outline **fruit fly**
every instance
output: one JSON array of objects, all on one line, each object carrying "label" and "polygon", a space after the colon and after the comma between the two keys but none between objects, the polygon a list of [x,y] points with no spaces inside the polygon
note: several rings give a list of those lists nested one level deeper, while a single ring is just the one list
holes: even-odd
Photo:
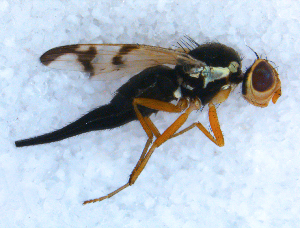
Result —
[{"label": "fruit fly", "polygon": [[[91,78],[103,80],[115,79],[129,75],[131,78],[119,88],[110,103],[96,108],[74,122],[56,131],[32,138],[15,141],[16,146],[20,147],[54,142],[90,131],[110,129],[121,126],[133,120],[138,120],[148,137],[143,151],[126,184],[105,196],[96,199],[85,201],[84,204],[100,201],[111,197],[129,186],[133,185],[145,167],[156,148],[168,140],[196,127],[218,146],[224,146],[224,139],[220,127],[215,106],[225,101],[231,92],[238,84],[242,82],[242,94],[247,101],[256,106],[266,107],[271,99],[274,104],[281,95],[281,83],[277,72],[267,59],[262,59],[255,53],[257,58],[244,74],[241,69],[241,56],[232,48],[220,43],[208,43],[200,45],[191,38],[186,37],[187,41],[183,40],[179,43],[180,47],[176,49],[170,49],[145,45],[133,44],[81,44],[56,47],[43,54],[40,59],[43,64],[52,68],[74,70],[90,73]],[[209,119],[211,131],[207,130],[200,122],[196,122],[184,129],[179,131],[192,111],[201,109],[208,104],[209,109]],[[179,117],[161,134],[149,116],[159,111],[174,113],[180,113]]]}]

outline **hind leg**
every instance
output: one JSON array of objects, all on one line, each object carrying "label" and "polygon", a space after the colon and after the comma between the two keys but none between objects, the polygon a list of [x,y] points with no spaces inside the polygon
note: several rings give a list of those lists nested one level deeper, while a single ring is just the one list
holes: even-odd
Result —
[{"label": "hind leg", "polygon": [[[136,180],[143,170],[149,160],[155,149],[166,141],[182,126],[192,111],[200,108],[200,103],[196,102],[192,103],[189,108],[186,108],[188,104],[188,100],[182,100],[176,105],[151,99],[136,98],[133,103],[137,116],[143,128],[148,136],[147,142],[138,162],[137,163],[130,176],[128,183],[127,183],[116,190],[112,192],[105,196],[95,199],[86,201],[82,204],[85,204],[97,202],[111,197],[123,190],[129,186],[134,184]],[[138,111],[137,105],[139,105],[156,110],[176,113],[180,112],[185,109],[186,111],[178,117],[178,118],[171,126],[167,128],[163,134],[161,135],[151,120],[147,117],[143,117],[139,110]],[[148,151],[148,149],[153,139],[153,133],[157,138]]]}]

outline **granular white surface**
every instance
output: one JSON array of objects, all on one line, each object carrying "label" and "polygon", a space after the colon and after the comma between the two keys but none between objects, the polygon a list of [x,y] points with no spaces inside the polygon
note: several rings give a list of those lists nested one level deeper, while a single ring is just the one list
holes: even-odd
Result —
[{"label": "granular white surface", "polygon": [[[111,1],[47,0],[24,1],[0,0],[0,79],[0,146],[0,227],[184,227],[298,227],[300,223],[300,159],[299,120],[300,74],[299,67],[300,45],[300,1],[277,0],[259,1],[222,1],[214,0],[192,1],[146,1],[119,0]],[[82,201],[102,196],[125,184],[142,151],[147,138],[139,123],[133,122],[115,130],[88,133],[55,143],[17,149],[14,144],[15,140],[43,134],[64,126],[96,107],[109,102],[115,90],[129,78],[108,82],[90,81],[84,73],[54,70],[41,65],[38,57],[50,48],[62,45],[81,43],[136,43],[170,47],[186,34],[200,42],[217,41],[233,47],[243,56],[243,71],[254,62],[255,55],[247,46],[251,47],[264,58],[268,58],[276,66],[282,82],[282,96],[275,105],[271,104],[266,108],[257,108],[246,102],[241,95],[241,87],[237,88],[227,101],[217,108],[226,146],[218,148],[200,132],[195,129],[175,139],[169,141],[156,150],[149,163],[135,184],[107,201],[83,206]],[[161,131],[169,126],[177,115],[164,112],[152,117]],[[191,114],[188,124],[199,120],[207,126],[207,109]]]}]

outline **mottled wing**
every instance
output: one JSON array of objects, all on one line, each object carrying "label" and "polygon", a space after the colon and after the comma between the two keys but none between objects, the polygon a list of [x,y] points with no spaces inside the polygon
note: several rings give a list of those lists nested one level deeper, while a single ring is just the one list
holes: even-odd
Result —
[{"label": "mottled wing", "polygon": [[71,45],[54,48],[43,54],[40,59],[43,64],[53,68],[80,71],[90,73],[91,77],[100,80],[107,80],[116,79],[125,76],[132,76],[147,68],[159,65],[168,64],[168,65],[185,64],[199,66],[205,66],[205,63],[195,59],[189,55],[183,52],[170,49],[145,45],[131,44],[78,44],[76,45]]}]

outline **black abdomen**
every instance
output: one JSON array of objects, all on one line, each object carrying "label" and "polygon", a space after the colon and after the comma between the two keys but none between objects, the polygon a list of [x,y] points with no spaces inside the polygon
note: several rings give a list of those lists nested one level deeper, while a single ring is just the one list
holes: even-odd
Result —
[{"label": "black abdomen", "polygon": [[[132,78],[118,89],[116,94],[109,104],[97,108],[88,113],[74,122],[56,131],[39,136],[23,140],[16,141],[15,143],[17,147],[27,146],[48,143],[57,141],[87,132],[92,131],[110,129],[121,126],[127,123],[137,119],[132,103],[133,103],[134,98],[149,98],[169,102],[174,99],[173,93],[178,87],[177,82],[172,69],[162,66],[159,66],[147,69]],[[139,109],[144,116],[149,116],[157,111],[143,107],[139,107]]]}]

